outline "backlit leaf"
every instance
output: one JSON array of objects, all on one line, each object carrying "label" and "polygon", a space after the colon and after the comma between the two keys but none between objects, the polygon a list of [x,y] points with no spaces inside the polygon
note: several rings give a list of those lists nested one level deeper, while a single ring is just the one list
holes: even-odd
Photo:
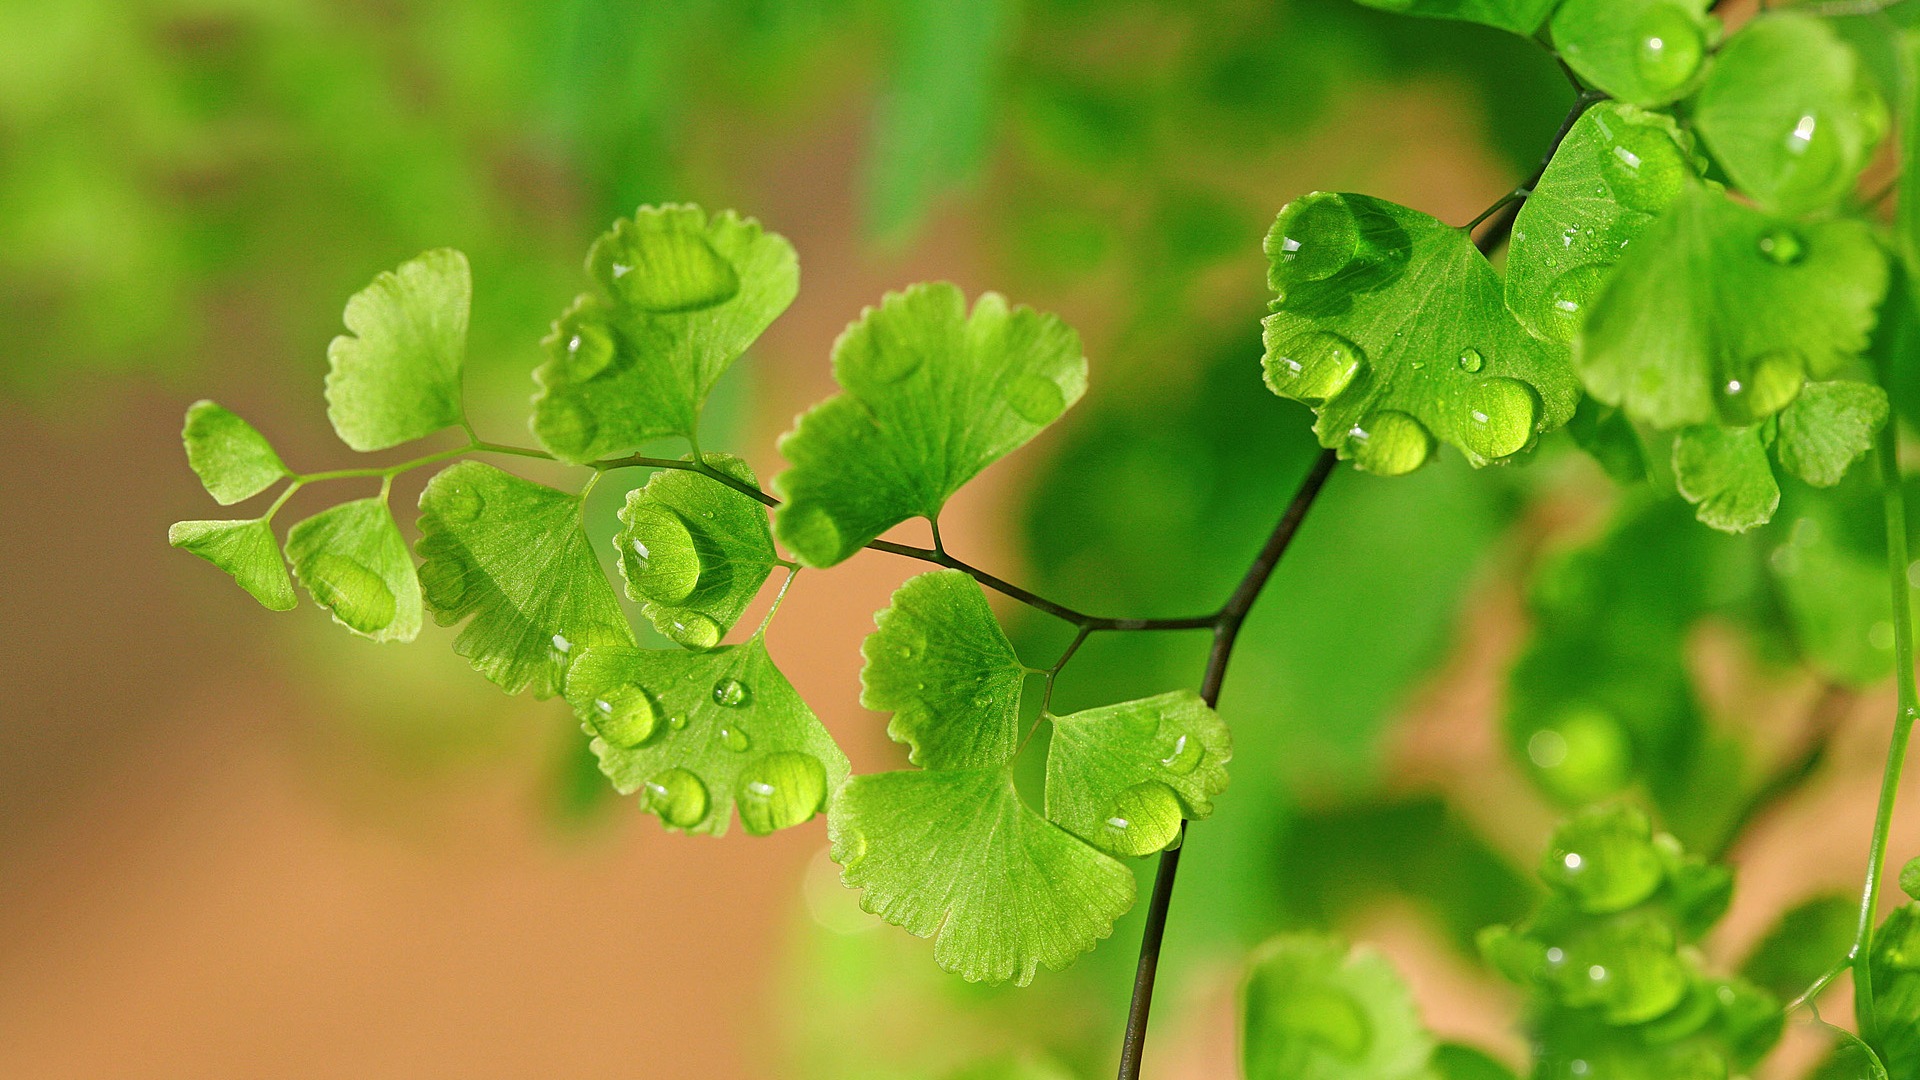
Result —
[{"label": "backlit leaf", "polygon": [[1807,383],[1798,398],[1781,412],[1775,449],[1783,468],[1814,486],[1829,487],[1837,485],[1852,463],[1871,449],[1876,435],[1889,416],[1889,405],[1886,393],[1875,385],[1852,381]]},{"label": "backlit leaf", "polygon": [[718,836],[726,833],[733,810],[738,809],[743,829],[758,836],[803,823],[824,808],[830,795],[847,780],[849,762],[769,657],[761,634],[743,644],[701,652],[595,645],[580,651],[567,677],[566,697],[589,732],[602,769],[622,793],[641,793],[643,804],[670,828]]},{"label": "backlit leaf", "polygon": [[840,562],[891,527],[913,517],[935,519],[950,496],[985,467],[1030,440],[1080,398],[1086,386],[1086,363],[1076,334],[1060,320],[1025,307],[1010,307],[998,293],[982,294],[969,315],[962,291],[948,283],[931,283],[890,294],[842,334],[833,351],[834,374],[844,391],[809,410],[779,444],[791,467],[774,478],[774,488],[787,502],[777,512],[775,529],[780,541],[806,565],[827,566]]},{"label": "backlit leaf", "polygon": [[1275,393],[1313,405],[1319,441],[1376,474],[1396,475],[1412,471],[1431,458],[1435,438],[1458,448],[1476,466],[1526,450],[1539,432],[1561,425],[1573,414],[1579,391],[1562,351],[1541,343],[1524,331],[1505,306],[1501,281],[1464,232],[1408,208],[1365,196],[1317,193],[1296,200],[1283,210],[1266,240],[1270,285],[1278,295],[1265,322],[1265,379]]},{"label": "backlit leaf", "polygon": [[422,625],[421,589],[411,556],[383,495],[340,504],[295,524],[289,531],[285,550],[294,574],[314,600],[352,631],[377,640],[412,641]]},{"label": "backlit leaf", "polygon": [[326,390],[329,417],[341,439],[356,451],[373,451],[410,441],[464,421],[461,391],[471,288],[470,271],[465,255],[453,249],[435,249],[382,274],[348,301],[343,319],[350,333],[335,337],[329,345]]},{"label": "backlit leaf", "polygon": [[1570,131],[1515,220],[1506,271],[1505,300],[1517,319],[1537,336],[1552,342],[1571,343],[1622,254],[1690,184],[1696,174],[1688,149],[1692,142],[1669,117],[1620,104],[1600,103],[1588,109]]},{"label": "backlit leaf", "polygon": [[1369,948],[1349,949],[1344,942],[1312,935],[1288,935],[1270,941],[1254,954],[1242,995],[1242,1060],[1246,1080],[1413,1080],[1425,1076],[1435,1042],[1422,1023],[1408,988],[1385,957]]},{"label": "backlit leaf", "polygon": [[1695,84],[1719,31],[1718,21],[1707,14],[1712,0],[1563,0],[1553,12],[1550,30],[1561,59],[1588,82],[1617,99],[1643,106],[1663,105],[1680,97]]},{"label": "backlit leaf", "polygon": [[577,463],[632,450],[649,439],[672,435],[694,438],[706,398],[717,380],[789,305],[799,289],[796,253],[783,237],[764,231],[758,221],[727,211],[711,216],[697,206],[644,207],[596,240],[586,264],[598,288],[575,299],[543,342],[548,358],[535,372],[533,429],[543,445],[563,460]]},{"label": "backlit leaf", "polygon": [[1407,15],[1468,21],[1496,27],[1524,36],[1532,36],[1546,19],[1556,0],[1358,0],[1365,5]]},{"label": "backlit leaf", "polygon": [[[706,475],[684,470],[660,470],[644,487],[630,491],[619,515],[622,527],[614,539],[627,591],[662,634],[691,648],[712,648],[726,635],[764,584],[776,561],[766,508],[755,499]],[[744,461],[730,455],[708,454],[706,463],[743,483],[757,487],[757,478]]]},{"label": "backlit leaf", "polygon": [[1780,502],[1780,490],[1767,455],[1761,426],[1729,427],[1708,424],[1682,429],[1674,442],[1673,465],[1676,485],[1681,495],[1696,506],[1697,517],[1705,524],[1725,532],[1743,532],[1770,521]]},{"label": "backlit leaf", "polygon": [[479,462],[463,461],[448,467],[430,481],[421,495],[418,549],[426,601],[441,626],[471,618],[453,645],[479,671],[511,694],[530,689],[539,698],[562,692],[568,667],[579,650],[592,645],[633,645],[631,630],[581,526],[581,497],[533,483]]},{"label": "backlit leaf", "polygon": [[1701,136],[1735,186],[1765,208],[1797,214],[1833,205],[1853,190],[1858,175],[1887,129],[1887,110],[1858,59],[1827,23],[1810,15],[1789,11],[1757,17],[1730,38],[1719,52],[1695,103],[1693,120]]},{"label": "backlit leaf", "polygon": [[1853,940],[1859,905],[1859,898],[1835,892],[1810,898],[1787,910],[1749,954],[1741,969],[1742,976],[1786,1001],[1796,997],[1848,953]]},{"label": "backlit leaf", "polygon": [[1172,840],[1182,818],[1198,820],[1212,815],[1212,798],[1226,789],[1231,748],[1228,730],[1217,714],[1189,689],[1145,699],[1091,709],[1053,718],[1053,736],[1049,745],[1046,792],[1048,818],[1098,847],[1123,856],[1141,856],[1159,850]]},{"label": "backlit leaf", "polygon": [[268,441],[249,423],[212,401],[204,400],[194,403],[187,412],[182,436],[189,464],[213,499],[224,506],[250,498],[289,474]]},{"label": "backlit leaf", "polygon": [[1887,278],[1885,258],[1867,226],[1857,221],[1837,220],[1797,225],[1736,203],[1718,191],[1700,185],[1682,196],[1627,252],[1598,298],[1574,346],[1574,361],[1589,392],[1604,403],[1620,406],[1636,419],[1662,429],[1704,423],[1717,416],[1729,424],[1756,424],[1794,400],[1805,378],[1829,377],[1846,359],[1863,352]]},{"label": "backlit leaf", "polygon": [[861,907],[914,934],[935,939],[934,954],[939,965],[972,981],[1030,983],[1039,966],[1059,971],[1111,932],[1112,922],[1133,905],[1135,885],[1130,870],[1053,824],[1027,806],[1015,790],[1009,767],[894,771],[853,777],[835,798],[830,817],[833,859],[842,866],[844,883],[863,890]]},{"label": "backlit leaf", "polygon": [[170,526],[168,537],[171,546],[183,549],[210,562],[230,574],[241,587],[271,611],[291,610],[297,602],[284,560],[269,523],[258,519],[239,521],[181,521]]},{"label": "backlit leaf", "polygon": [[889,606],[876,615],[877,630],[863,641],[862,707],[894,714],[887,729],[890,737],[909,746],[909,761],[926,768],[966,768],[999,765],[1011,759],[1016,747],[1018,714],[1025,672],[977,583],[960,570],[939,570],[912,577],[896,591]]}]

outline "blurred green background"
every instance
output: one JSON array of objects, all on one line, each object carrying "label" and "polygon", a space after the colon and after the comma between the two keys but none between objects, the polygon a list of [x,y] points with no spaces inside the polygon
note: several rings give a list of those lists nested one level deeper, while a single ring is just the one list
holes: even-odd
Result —
[{"label": "blurred green background", "polygon": [[[1532,169],[1572,97],[1553,61],[1534,45],[1481,27],[1400,19],[1338,0],[553,0],[0,0],[0,493],[0,626],[0,1076],[742,1076],[936,1078],[999,1059],[1091,1077],[1111,1069],[1139,915],[1078,967],[1021,991],[974,988],[936,970],[926,945],[867,919],[835,881],[819,823],[768,840],[671,838],[599,780],[562,706],[504,698],[452,654],[443,631],[405,648],[347,639],[313,609],[271,618],[209,568],[164,546],[165,524],[205,508],[176,443],[183,406],[209,395],[256,421],[299,469],[348,462],[322,418],[323,355],[347,294],[428,246],[465,249],[476,280],[468,402],[485,435],[520,442],[537,340],[579,286],[586,244],[640,202],[689,200],[757,216],[801,251],[802,297],[719,393],[728,446],[768,475],[789,417],[831,390],[825,359],[837,330],[888,289],[941,277],[1063,314],[1087,340],[1093,390],[1062,425],[966,492],[942,527],[952,548],[1059,601],[1108,614],[1186,615],[1226,594],[1314,456],[1306,412],[1259,385],[1265,227],[1286,200],[1313,189],[1363,190],[1463,223]],[[1875,768],[1877,695],[1876,623],[1823,593],[1874,552],[1851,496],[1813,497],[1750,540],[1708,538],[1665,498],[1619,493],[1594,464],[1552,439],[1533,463],[1475,473],[1454,458],[1397,481],[1339,472],[1248,628],[1222,702],[1237,741],[1233,790],[1189,841],[1147,1071],[1164,1078],[1232,1073],[1232,995],[1243,950],[1284,926],[1336,925],[1383,942],[1408,972],[1435,1028],[1519,1055],[1508,995],[1469,959],[1473,931],[1527,909],[1532,856],[1562,802],[1638,790],[1691,845],[1715,848],[1749,790],[1815,738],[1832,778]],[[863,770],[902,760],[857,699],[858,643],[890,589],[916,568],[872,555],[798,586],[772,636],[775,655]],[[1852,879],[1872,790],[1827,777],[1769,819],[1775,838],[1738,848],[1748,886],[1718,948],[1734,957],[1786,901]],[[1196,683],[1204,640],[1141,635],[1096,637],[1062,680],[1058,705],[1074,708]],[[1062,627],[1005,611],[1029,663],[1064,645]],[[1527,749],[1547,729],[1573,740],[1574,771]],[[607,533],[620,490],[594,495]]]}]

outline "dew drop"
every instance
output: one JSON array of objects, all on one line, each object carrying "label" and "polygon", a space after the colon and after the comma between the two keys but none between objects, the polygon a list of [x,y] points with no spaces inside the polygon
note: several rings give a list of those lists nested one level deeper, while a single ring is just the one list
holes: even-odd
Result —
[{"label": "dew drop", "polygon": [[731,708],[743,707],[751,701],[751,693],[749,687],[739,679],[728,677],[720,680],[714,684],[711,694],[712,700],[720,706]]},{"label": "dew drop", "polygon": [[729,750],[736,753],[743,753],[751,748],[751,741],[747,733],[736,725],[722,725],[717,733],[722,744]]},{"label": "dew drop", "polygon": [[1467,347],[1460,352],[1458,359],[1458,366],[1463,370],[1469,373],[1478,373],[1483,369],[1485,362],[1484,356],[1477,348]]},{"label": "dew drop", "polygon": [[657,725],[658,712],[651,698],[644,689],[636,685],[627,685],[615,689],[594,701],[591,722],[596,732],[610,745],[623,749],[631,749],[646,741],[653,733]]},{"label": "dew drop", "polygon": [[647,807],[659,816],[668,826],[687,829],[699,824],[708,814],[709,796],[705,785],[698,776],[683,768],[672,768],[654,775],[644,783]]},{"label": "dew drop", "polygon": [[1360,232],[1357,218],[1341,196],[1317,193],[1294,201],[1281,212],[1267,240],[1267,251],[1272,263],[1272,274],[1276,288],[1286,283],[1323,280],[1341,271],[1354,261],[1359,248]]},{"label": "dew drop", "polygon": [[917,349],[903,342],[868,339],[872,342],[861,355],[857,370],[859,375],[876,384],[889,385],[901,382],[923,367],[924,355]]},{"label": "dew drop", "polygon": [[394,620],[397,612],[396,598],[383,578],[370,569],[349,557],[331,552],[323,552],[301,569],[300,577],[315,600],[328,609],[336,620],[358,632],[371,635],[386,629]]},{"label": "dew drop", "polygon": [[1754,424],[1777,413],[1797,397],[1805,382],[1804,364],[1798,353],[1791,350],[1775,350],[1753,359],[1741,370],[1736,370],[1726,375],[1717,387],[1716,402],[1722,417],[1730,423],[1738,425]]},{"label": "dew drop", "polygon": [[741,772],[736,793],[736,801],[743,826],[753,835],[764,835],[805,822],[821,809],[826,793],[826,771],[815,756],[798,752],[784,751],[765,755],[749,763]]},{"label": "dew drop", "polygon": [[1667,3],[1649,7],[1635,26],[1635,69],[1650,96],[1665,98],[1687,84],[1698,71],[1705,54],[1705,43],[1697,22],[1676,4]]},{"label": "dew drop", "polygon": [[564,343],[564,369],[567,381],[576,383],[591,380],[608,368],[614,356],[614,343],[607,328],[595,322],[576,323]]},{"label": "dew drop", "polygon": [[485,507],[484,496],[473,486],[462,482],[445,486],[434,493],[432,510],[445,521],[461,523],[474,521],[480,517]]},{"label": "dew drop", "polygon": [[1390,410],[1371,414],[1350,430],[1348,444],[1359,467],[1378,475],[1395,476],[1412,472],[1428,461],[1433,449],[1433,437],[1417,419],[1403,412]]},{"label": "dew drop", "polygon": [[636,494],[620,512],[624,527],[620,535],[627,540],[622,568],[632,589],[646,599],[659,604],[674,605],[686,600],[697,587],[702,569],[698,549],[685,520],[671,508]]},{"label": "dew drop", "polygon": [[689,648],[700,650],[711,649],[718,645],[722,636],[721,627],[712,619],[695,611],[684,611],[673,615],[668,624],[668,636],[678,643]]},{"label": "dew drop", "polygon": [[1484,459],[1496,460],[1508,457],[1524,449],[1533,438],[1540,413],[1539,399],[1528,384],[1511,378],[1498,377],[1481,380],[1467,391],[1467,422],[1461,430],[1461,441],[1468,450]]},{"label": "dew drop", "polygon": [[701,233],[664,223],[642,220],[621,222],[616,228],[615,245],[609,253],[610,272],[603,280],[612,293],[628,303],[649,311],[665,313],[691,311],[714,306],[732,298],[740,290],[740,279],[732,263],[719,253]]},{"label": "dew drop", "polygon": [[1051,424],[1066,408],[1065,396],[1057,382],[1042,375],[1030,373],[1015,379],[1007,391],[1007,401],[1013,411],[1028,422],[1038,425]]},{"label": "dew drop", "polygon": [[677,731],[683,730],[687,725],[688,721],[685,715],[675,715],[668,716],[667,723],[670,730]]},{"label": "dew drop", "polygon": [[1581,910],[1596,914],[1618,912],[1642,902],[1665,881],[1665,864],[1653,841],[1648,822],[1638,811],[1616,807],[1586,812],[1564,823],[1556,832],[1540,874],[1549,885],[1565,891]]},{"label": "dew drop", "polygon": [[1267,364],[1269,384],[1279,393],[1305,401],[1322,401],[1335,397],[1348,387],[1366,367],[1366,356],[1362,349],[1346,338],[1329,332],[1317,331],[1301,335],[1270,353]]},{"label": "dew drop", "polygon": [[1169,744],[1162,747],[1161,765],[1176,775],[1189,775],[1195,770],[1206,753],[1198,740],[1185,733],[1179,735]]},{"label": "dew drop", "polygon": [[1790,266],[1801,262],[1805,254],[1805,246],[1800,236],[1790,228],[1782,226],[1769,230],[1760,237],[1757,244],[1760,254],[1775,265]]},{"label": "dew drop", "polygon": [[1683,152],[1664,129],[1652,123],[1616,122],[1608,131],[1609,148],[1602,167],[1605,184],[1615,200],[1628,208],[1645,213],[1660,213],[1681,193],[1693,172]]},{"label": "dew drop", "polygon": [[1152,781],[1132,786],[1120,792],[1103,817],[1100,838],[1102,845],[1114,853],[1126,856],[1142,856],[1161,850],[1177,835],[1182,813],[1177,797],[1166,785]]},{"label": "dew drop", "polygon": [[1563,343],[1571,342],[1586,318],[1587,310],[1612,272],[1612,264],[1586,264],[1563,273],[1550,284],[1543,300],[1543,314],[1541,330],[1551,338]]}]

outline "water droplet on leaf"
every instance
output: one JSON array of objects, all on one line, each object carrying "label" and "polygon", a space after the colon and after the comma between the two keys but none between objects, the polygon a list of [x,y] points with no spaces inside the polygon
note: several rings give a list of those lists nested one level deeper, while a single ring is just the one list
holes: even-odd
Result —
[{"label": "water droplet on leaf", "polygon": [[1458,366],[1463,370],[1469,373],[1477,373],[1483,369],[1485,362],[1484,356],[1477,348],[1467,347],[1460,352],[1458,359]]},{"label": "water droplet on leaf", "polygon": [[1584,322],[1589,307],[1607,280],[1613,268],[1611,264],[1587,264],[1567,271],[1554,280],[1548,288],[1543,300],[1542,330],[1552,339],[1565,343],[1571,342]]},{"label": "water droplet on leaf", "polygon": [[1804,364],[1798,353],[1788,350],[1777,350],[1752,359],[1744,371],[1736,369],[1728,373],[1718,386],[1716,400],[1721,416],[1729,422],[1738,425],[1754,424],[1777,413],[1797,397],[1805,382]]},{"label": "water droplet on leaf", "polygon": [[1110,851],[1125,856],[1142,856],[1161,850],[1177,835],[1182,813],[1177,797],[1166,785],[1150,781],[1127,788],[1116,797],[1103,819],[1099,843]]},{"label": "water droplet on leaf", "polygon": [[1705,43],[1698,24],[1686,11],[1673,3],[1648,7],[1636,26],[1635,69],[1650,96],[1664,99],[1687,84],[1698,71],[1705,54]]},{"label": "water droplet on leaf", "polygon": [[1468,421],[1462,428],[1461,439],[1467,449],[1485,459],[1495,460],[1511,456],[1524,448],[1533,438],[1540,413],[1539,399],[1530,386],[1516,379],[1497,377],[1477,382],[1467,392]]},{"label": "water droplet on leaf", "polygon": [[716,732],[722,744],[730,751],[741,754],[751,748],[751,741],[747,733],[736,725],[724,725]]},{"label": "water droplet on leaf", "polygon": [[698,824],[707,816],[709,798],[705,784],[694,773],[682,768],[671,768],[655,775],[644,783],[648,808],[659,816],[667,825],[686,830]]},{"label": "water droplet on leaf", "polygon": [[621,749],[630,749],[644,743],[654,733],[658,714],[653,702],[644,689],[636,685],[627,685],[615,689],[594,701],[591,722],[595,730],[608,744]]},{"label": "water droplet on leaf", "polygon": [[1298,199],[1284,208],[1271,233],[1268,244],[1276,287],[1289,282],[1316,281],[1331,277],[1352,263],[1358,250],[1360,238],[1358,220],[1342,198],[1336,195],[1316,194]]},{"label": "water droplet on leaf", "polygon": [[1272,352],[1268,366],[1269,380],[1276,391],[1304,401],[1321,401],[1333,398],[1346,389],[1366,367],[1365,352],[1346,338],[1329,332],[1313,331],[1299,336]]},{"label": "water droplet on leaf", "polygon": [[1760,237],[1757,246],[1762,256],[1776,265],[1789,266],[1799,263],[1805,256],[1805,246],[1800,236],[1790,228],[1783,226],[1769,230]]},{"label": "water droplet on leaf", "polygon": [[1177,775],[1189,775],[1195,770],[1206,754],[1198,739],[1184,733],[1179,735],[1169,744],[1163,747],[1160,763],[1171,772]]},{"label": "water droplet on leaf", "polygon": [[746,684],[736,678],[728,677],[720,680],[714,684],[711,695],[713,701],[720,706],[732,708],[742,707],[750,703],[751,693]]},{"label": "water droplet on leaf", "polygon": [[722,636],[721,628],[714,620],[698,612],[686,611],[675,615],[669,623],[668,636],[680,644],[689,648],[699,650],[711,649],[718,645]]},{"label": "water droplet on leaf", "polygon": [[1031,423],[1041,425],[1050,423],[1064,411],[1066,404],[1064,395],[1058,383],[1042,375],[1030,373],[1019,377],[1010,386],[1007,393],[1008,404],[1019,416]]},{"label": "water droplet on leaf", "polygon": [[1348,446],[1360,467],[1377,475],[1396,476],[1412,472],[1428,461],[1433,449],[1433,437],[1417,419],[1403,412],[1389,410],[1372,414],[1350,430]]},{"label": "water droplet on leaf", "polygon": [[810,754],[785,751],[766,755],[750,763],[741,772],[736,800],[743,826],[754,835],[764,835],[805,822],[818,812],[826,798],[826,772],[820,761]]},{"label": "water droplet on leaf", "polygon": [[702,569],[697,547],[685,520],[673,510],[657,502],[636,498],[621,512],[624,525],[621,535],[629,538],[628,546],[622,553],[622,568],[632,590],[647,600],[666,605],[679,604],[695,591]]},{"label": "water droplet on leaf", "polygon": [[564,341],[564,368],[567,381],[576,383],[591,380],[606,370],[614,357],[614,344],[608,329],[597,322],[577,322]]},{"label": "water droplet on leaf", "polygon": [[1692,170],[1683,152],[1664,129],[1652,123],[1617,122],[1608,129],[1609,148],[1602,167],[1606,185],[1616,201],[1631,209],[1650,214],[1660,213],[1676,198],[1691,178]]},{"label": "water droplet on leaf", "polygon": [[463,483],[447,484],[436,490],[433,502],[433,508],[439,517],[447,521],[459,523],[470,522],[479,518],[485,507],[484,498],[476,487]]},{"label": "water droplet on leaf", "polygon": [[1650,827],[1643,814],[1624,807],[1587,811],[1563,824],[1556,832],[1541,870],[1541,877],[1550,885],[1565,891],[1581,910],[1597,914],[1616,912],[1633,906],[1649,897],[1664,882],[1664,864],[1651,838]]}]

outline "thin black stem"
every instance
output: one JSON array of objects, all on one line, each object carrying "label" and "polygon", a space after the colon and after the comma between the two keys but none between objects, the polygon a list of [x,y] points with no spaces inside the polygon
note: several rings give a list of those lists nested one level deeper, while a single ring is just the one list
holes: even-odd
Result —
[{"label": "thin black stem", "polygon": [[1540,182],[1558,149],[1583,114],[1595,104],[1607,99],[1608,95],[1597,91],[1581,90],[1534,172],[1527,179],[1504,195],[1466,227],[1469,232],[1485,222],[1487,226],[1475,243],[1484,254],[1490,254],[1507,240],[1520,209]]},{"label": "thin black stem", "polygon": [[[1338,455],[1331,449],[1321,454],[1231,596],[1210,621],[1214,635],[1199,693],[1209,707],[1216,706],[1240,629],[1335,467]],[[1159,960],[1186,829],[1184,820],[1173,844],[1160,855],[1146,919],[1126,1024],[1118,1074],[1119,1080],[1138,1080]]]}]

